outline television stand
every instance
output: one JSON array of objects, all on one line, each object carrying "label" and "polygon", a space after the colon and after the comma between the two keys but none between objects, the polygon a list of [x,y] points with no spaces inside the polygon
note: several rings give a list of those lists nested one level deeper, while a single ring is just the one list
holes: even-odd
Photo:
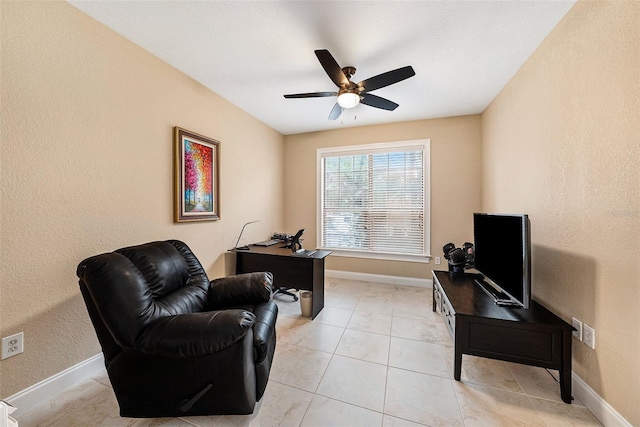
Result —
[{"label": "television stand", "polygon": [[443,271],[433,271],[433,312],[440,311],[454,341],[454,379],[460,381],[463,354],[478,356],[558,370],[560,375],[560,388],[562,401],[571,404],[571,366],[572,326],[532,299],[529,309],[499,306],[474,280],[476,275]]}]

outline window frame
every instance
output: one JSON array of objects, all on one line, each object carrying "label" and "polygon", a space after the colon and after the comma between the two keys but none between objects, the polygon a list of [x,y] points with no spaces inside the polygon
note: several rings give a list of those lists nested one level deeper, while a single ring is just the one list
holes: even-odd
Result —
[{"label": "window frame", "polygon": [[[316,235],[318,240],[317,244],[320,249],[332,251],[332,255],[346,257],[382,260],[402,261],[426,263],[431,259],[430,246],[430,197],[431,193],[430,182],[430,139],[414,140],[388,142],[321,148],[317,149],[317,177],[316,182],[317,186],[316,193],[317,198],[316,221]],[[423,233],[424,254],[406,254],[374,252],[345,249],[325,248],[323,238],[324,178],[324,165],[323,158],[328,157],[334,157],[407,151],[413,149],[423,151]]]}]

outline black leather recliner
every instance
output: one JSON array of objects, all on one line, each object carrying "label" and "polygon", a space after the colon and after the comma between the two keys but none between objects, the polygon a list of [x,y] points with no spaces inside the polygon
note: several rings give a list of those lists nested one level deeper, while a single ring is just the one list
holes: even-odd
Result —
[{"label": "black leather recliner", "polygon": [[275,349],[277,308],[271,297],[273,277],[269,272],[237,275],[210,281],[200,263],[186,244],[175,239],[130,247],[88,258],[80,263],[77,270],[81,291],[104,354],[107,371],[120,407],[120,415],[128,417],[170,417],[196,415],[250,414],[262,396],[266,387]]}]

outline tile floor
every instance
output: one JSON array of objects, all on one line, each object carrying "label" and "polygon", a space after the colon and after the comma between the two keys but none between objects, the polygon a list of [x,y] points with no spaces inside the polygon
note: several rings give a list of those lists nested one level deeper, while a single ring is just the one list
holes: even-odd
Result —
[{"label": "tile floor", "polygon": [[314,321],[301,317],[299,304],[282,295],[275,297],[280,309],[277,325],[278,342],[269,382],[265,395],[252,415],[145,419],[120,418],[116,401],[105,372],[63,393],[20,417],[20,427],[41,426],[186,426],[366,426],[401,427],[438,426],[566,426],[602,425],[577,399],[571,406],[561,402],[558,385],[548,372],[543,369],[463,355],[462,382],[452,380],[453,356],[452,340],[439,316],[432,314],[431,289],[387,285],[329,278],[326,283],[325,308]]}]

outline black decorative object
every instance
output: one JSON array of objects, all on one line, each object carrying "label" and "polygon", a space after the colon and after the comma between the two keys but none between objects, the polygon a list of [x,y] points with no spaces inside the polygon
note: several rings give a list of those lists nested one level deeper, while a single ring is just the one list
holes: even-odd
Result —
[{"label": "black decorative object", "polygon": [[473,244],[469,242],[465,242],[462,248],[456,248],[454,243],[448,243],[443,246],[444,257],[448,260],[450,272],[459,273],[464,272],[465,268],[473,268],[474,264],[474,248]]}]

